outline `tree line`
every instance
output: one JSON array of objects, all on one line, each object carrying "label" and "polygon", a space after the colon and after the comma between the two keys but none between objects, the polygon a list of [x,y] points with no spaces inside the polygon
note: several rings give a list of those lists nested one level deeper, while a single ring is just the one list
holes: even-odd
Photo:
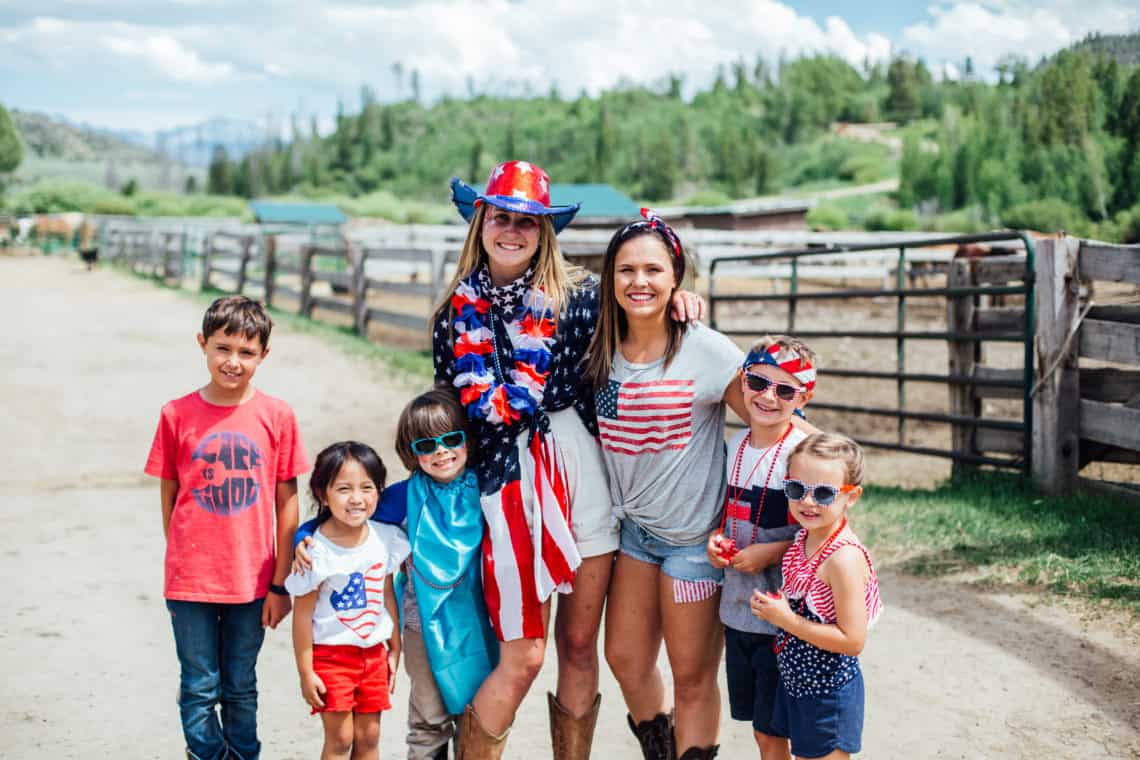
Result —
[{"label": "tree line", "polygon": [[[542,96],[444,98],[429,106],[416,98],[380,104],[367,86],[354,113],[341,104],[333,133],[325,136],[294,121],[291,138],[232,162],[219,148],[209,169],[207,191],[249,197],[280,194],[359,196],[383,189],[402,197],[440,201],[453,174],[480,183],[497,160],[518,155],[544,165],[556,182],[609,182],[638,199],[661,201],[711,189],[715,197],[736,198],[773,193],[808,182],[833,179],[862,183],[899,174],[898,205],[926,214],[970,208],[992,227],[1015,210],[1033,223],[1042,212],[1062,215],[1055,224],[1086,232],[1119,218],[1140,203],[1140,69],[1084,46],[1037,63],[1009,56],[996,66],[996,81],[982,81],[967,58],[959,79],[935,77],[922,60],[904,56],[858,68],[835,56],[811,54],[770,67],[765,58],[723,66],[711,86],[685,100],[683,77],[673,75],[652,86],[627,84],[595,96],[564,97],[554,88]],[[833,122],[868,122],[894,121],[903,140],[902,152],[837,138],[828,132]]]}]

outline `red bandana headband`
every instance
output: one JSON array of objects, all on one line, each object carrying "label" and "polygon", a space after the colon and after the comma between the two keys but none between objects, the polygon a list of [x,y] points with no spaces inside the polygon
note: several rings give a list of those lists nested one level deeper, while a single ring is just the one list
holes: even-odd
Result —
[{"label": "red bandana headband", "polygon": [[774,344],[762,351],[754,350],[749,352],[741,369],[746,370],[751,366],[757,364],[763,364],[775,367],[787,372],[797,379],[803,386],[805,390],[813,390],[815,383],[816,371],[813,365],[799,353],[790,347],[783,347],[778,344]]},{"label": "red bandana headband", "polygon": [[679,238],[671,227],[653,210],[642,207],[640,211],[644,221],[629,222],[618,234],[618,238],[623,241],[630,231],[641,229],[649,229],[658,232],[670,247],[675,255],[679,257],[683,254]]}]

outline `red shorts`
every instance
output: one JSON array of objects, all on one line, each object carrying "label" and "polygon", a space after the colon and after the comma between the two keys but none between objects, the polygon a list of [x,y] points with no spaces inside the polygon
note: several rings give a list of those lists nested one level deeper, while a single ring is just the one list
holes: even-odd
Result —
[{"label": "red shorts", "polygon": [[365,713],[385,711],[391,709],[389,694],[389,673],[387,651],[383,643],[367,648],[348,645],[331,645],[313,644],[313,668],[326,687],[323,709],[313,709],[311,713],[324,712],[350,712]]}]

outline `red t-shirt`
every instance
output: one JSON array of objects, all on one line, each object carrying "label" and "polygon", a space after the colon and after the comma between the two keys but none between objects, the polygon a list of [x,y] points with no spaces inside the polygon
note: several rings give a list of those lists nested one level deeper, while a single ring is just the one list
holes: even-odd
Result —
[{"label": "red t-shirt", "polygon": [[220,406],[208,403],[195,391],[164,405],[144,472],[163,479],[177,480],[179,485],[166,545],[164,597],[172,600],[221,603],[245,603],[265,596],[274,573],[276,533],[276,485],[304,473],[309,467],[292,409],[284,402],[257,391],[251,399],[237,406]]}]

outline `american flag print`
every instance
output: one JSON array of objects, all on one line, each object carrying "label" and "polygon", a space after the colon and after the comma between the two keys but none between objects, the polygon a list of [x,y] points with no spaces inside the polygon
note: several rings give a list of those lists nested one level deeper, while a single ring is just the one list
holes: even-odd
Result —
[{"label": "american flag print", "polygon": [[596,406],[601,443],[606,451],[618,454],[634,455],[684,449],[692,435],[692,416],[695,382],[691,380],[664,380],[620,383],[611,379],[597,396]]},{"label": "american flag print", "polygon": [[343,589],[331,593],[330,602],[337,615],[338,620],[365,641],[380,620],[384,602],[384,562],[378,562],[362,573],[352,573]]}]

